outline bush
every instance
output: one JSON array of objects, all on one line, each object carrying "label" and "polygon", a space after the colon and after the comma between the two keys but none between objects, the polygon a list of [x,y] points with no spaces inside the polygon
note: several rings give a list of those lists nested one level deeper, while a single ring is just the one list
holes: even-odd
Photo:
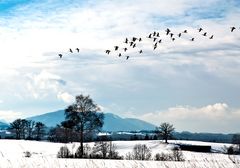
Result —
[{"label": "bush", "polygon": [[77,158],[90,158],[91,156],[91,150],[92,150],[90,146],[87,144],[86,143],[83,147],[83,155],[81,155],[81,149],[80,145],[76,151],[75,156]]},{"label": "bush", "polygon": [[136,144],[134,147],[132,152],[128,152],[125,156],[125,159],[128,160],[150,160],[151,158],[151,152],[150,148],[148,148],[145,144],[141,145],[142,144]]},{"label": "bush", "polygon": [[184,161],[185,160],[183,154],[181,150],[176,148],[177,149],[173,149],[173,155],[172,156],[174,161]]},{"label": "bush", "polygon": [[30,158],[32,156],[31,152],[27,151],[23,153],[26,155],[24,156]]},{"label": "bush", "polygon": [[64,147],[61,147],[57,155],[58,158],[68,158],[72,157],[72,155],[70,151],[67,146],[62,146]]},{"label": "bush", "polygon": [[159,161],[172,161],[173,159],[171,154],[164,153],[162,152],[163,153],[158,153],[154,156],[154,160]]}]

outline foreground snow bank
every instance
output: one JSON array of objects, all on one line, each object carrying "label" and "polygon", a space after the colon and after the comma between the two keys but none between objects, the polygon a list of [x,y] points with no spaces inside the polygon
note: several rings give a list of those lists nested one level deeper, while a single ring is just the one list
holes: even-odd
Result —
[{"label": "foreground snow bank", "polygon": [[[190,168],[194,167],[201,168],[235,168],[240,167],[240,160],[239,156],[235,157],[237,164],[233,164],[233,160],[229,159],[228,155],[217,153],[207,153],[193,152],[183,151],[184,157],[186,161],[182,162],[150,161],[108,160],[80,159],[60,159],[56,158],[57,152],[59,151],[60,147],[66,145],[61,143],[39,142],[35,141],[15,140],[0,140],[0,167],[7,168],[31,167],[36,168],[94,168],[122,168],[126,167],[145,168],[157,168],[161,167],[180,168]],[[224,145],[228,146],[231,144],[226,144],[206,143],[195,141],[170,141],[172,144],[167,145],[158,141],[116,141],[112,142],[117,146],[117,150],[119,154],[125,156],[126,152],[131,152],[135,144],[146,144],[151,150],[153,156],[157,153],[164,152],[170,152],[174,145],[174,143],[195,144],[202,145],[210,145],[214,149],[220,150]],[[79,143],[69,143],[67,145],[71,151],[75,151],[79,145]],[[25,157],[25,152],[28,151],[32,154],[30,158]],[[94,143],[89,143],[90,147],[94,145]]]}]

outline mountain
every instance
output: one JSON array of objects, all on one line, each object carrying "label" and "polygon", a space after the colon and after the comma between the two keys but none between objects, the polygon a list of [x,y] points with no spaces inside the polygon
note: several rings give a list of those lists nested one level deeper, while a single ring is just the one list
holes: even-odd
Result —
[{"label": "mountain", "polygon": [[[147,122],[138,119],[130,118],[121,118],[120,116],[110,113],[103,113],[105,114],[104,123],[102,130],[107,131],[128,131],[147,130],[154,130],[156,126]],[[48,113],[31,117],[27,118],[27,119],[36,121],[38,122],[39,121],[43,123],[47,126],[49,127],[53,127],[57,125],[55,124],[60,124],[65,118],[64,114],[64,110],[58,110],[60,111],[52,112]]]},{"label": "mountain", "polygon": [[4,130],[8,128],[9,126],[10,125],[5,122],[0,121],[0,130]]}]

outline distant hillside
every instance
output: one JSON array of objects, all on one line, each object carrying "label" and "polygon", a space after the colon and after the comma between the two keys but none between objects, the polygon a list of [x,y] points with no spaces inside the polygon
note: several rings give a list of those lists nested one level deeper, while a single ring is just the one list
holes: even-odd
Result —
[{"label": "distant hillside", "polygon": [[[117,115],[110,113],[105,113],[104,125],[102,129],[105,131],[128,131],[147,130],[154,130],[156,126],[147,122],[138,119],[130,118],[122,118]],[[63,110],[58,110],[60,111],[52,112],[28,118],[27,119],[38,121],[42,122],[49,127],[53,127],[60,123],[65,119],[64,112]]]},{"label": "distant hillside", "polygon": [[1,122],[0,120],[0,130],[4,130],[8,128],[9,126],[10,125],[4,122]]}]

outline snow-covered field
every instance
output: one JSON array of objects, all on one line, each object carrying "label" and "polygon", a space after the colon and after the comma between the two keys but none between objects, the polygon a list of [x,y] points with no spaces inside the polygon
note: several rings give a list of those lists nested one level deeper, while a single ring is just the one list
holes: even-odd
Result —
[{"label": "snow-covered field", "polygon": [[[63,146],[66,144],[58,143],[43,142],[20,140],[0,140],[0,168],[6,168],[10,167],[23,168],[31,167],[36,168],[80,168],[121,168],[125,167],[144,168],[157,168],[161,167],[166,168],[213,168],[217,167],[230,168],[236,168],[240,167],[240,157],[238,156],[235,158],[237,163],[235,164],[232,162],[228,155],[217,153],[207,153],[193,152],[183,151],[185,162],[161,161],[143,161],[121,160],[112,160],[90,159],[58,159],[56,156],[61,146]],[[163,152],[170,152],[173,146],[172,144],[167,145],[158,141],[115,141],[114,143],[117,147],[117,151],[124,156],[127,152],[131,152],[134,145],[137,144],[145,144],[152,149],[152,154]],[[229,146],[230,144],[211,143],[194,141],[170,141],[170,143],[182,143],[187,144],[208,145],[212,146],[213,151],[221,151],[224,145]],[[71,151],[75,151],[79,145],[79,143],[69,143],[67,145]],[[25,157],[24,151],[25,153],[27,151],[31,152],[32,156],[29,158]],[[89,143],[90,146],[93,146],[93,143]]]}]

